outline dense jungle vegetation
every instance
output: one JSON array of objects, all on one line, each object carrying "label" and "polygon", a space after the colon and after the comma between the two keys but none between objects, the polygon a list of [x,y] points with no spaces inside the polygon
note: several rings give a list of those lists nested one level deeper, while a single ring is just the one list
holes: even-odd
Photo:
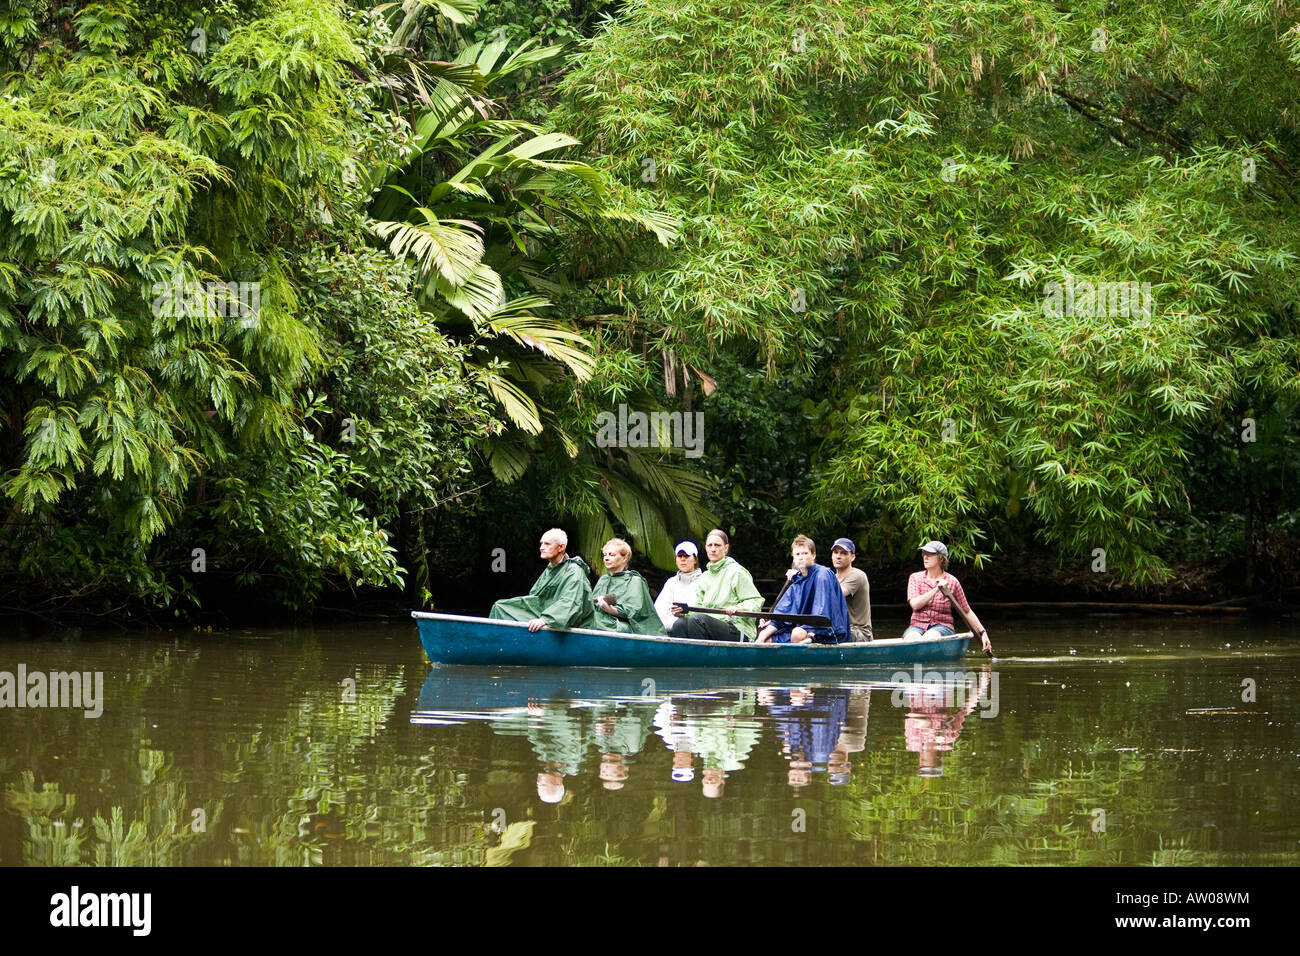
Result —
[{"label": "dense jungle vegetation", "polygon": [[[531,580],[538,532],[560,524],[591,563],[611,534],[628,536],[645,567],[671,568],[671,544],[719,525],[732,531],[736,555],[759,572],[782,566],[789,536],[854,537],[867,570],[911,568],[919,541],[946,539],[956,564],[1024,593],[1125,593],[1204,600],[1242,594],[1294,599],[1300,541],[1300,134],[1300,5],[1286,2],[920,2],[413,0],[403,3],[0,0],[0,608],[50,619],[349,605],[364,596],[421,606],[454,603],[467,584]],[[702,424],[698,449],[601,440],[601,422],[622,412],[676,412]]]}]

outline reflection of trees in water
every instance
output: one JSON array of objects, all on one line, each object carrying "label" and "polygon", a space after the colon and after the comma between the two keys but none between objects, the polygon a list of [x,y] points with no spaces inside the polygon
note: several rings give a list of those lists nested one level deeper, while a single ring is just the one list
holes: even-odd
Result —
[{"label": "reflection of trees in water", "polygon": [[[197,808],[175,767],[145,741],[139,755],[143,764],[154,763],[142,776],[150,777],[133,809],[139,811],[128,816],[127,808],[117,805],[92,812],[88,800],[81,803],[87,808],[79,813],[77,793],[64,793],[61,783],[50,781],[37,785],[35,774],[25,770],[4,792],[4,808],[23,816],[26,831],[22,846],[22,865],[168,866],[206,863],[194,850],[222,821],[226,802],[219,800]],[[201,817],[194,814],[194,809],[202,809]]]},{"label": "reflection of trees in water", "polygon": [[[696,865],[699,861],[777,863],[1123,863],[1210,862],[1223,858],[1210,832],[1165,834],[1179,829],[1178,795],[1143,756],[1114,752],[1141,723],[1150,704],[1129,698],[1129,688],[1101,685],[1092,701],[1066,700],[1028,708],[1034,720],[1003,712],[987,722],[971,716],[987,674],[980,674],[955,695],[913,686],[913,698],[891,707],[890,692],[878,688],[876,720],[868,727],[871,694],[859,688],[806,688],[765,698],[778,707],[772,730],[782,749],[760,747],[744,752],[741,790],[730,782],[725,800],[700,801],[700,789],[658,779],[647,803],[643,782],[616,795],[617,809],[593,787],[574,789],[555,817],[540,821],[527,862],[557,864],[618,858],[647,864]],[[655,723],[668,755],[691,754],[694,781],[703,783],[699,730],[709,709],[724,709],[704,695],[676,695]],[[788,771],[803,768],[816,784],[811,758],[825,755],[826,781],[836,771],[840,753],[850,761],[847,780],[834,786],[788,787]],[[911,740],[926,741],[944,756],[945,774],[940,778],[918,775],[922,751],[909,748],[908,715],[931,723],[913,728]],[[1110,832],[1093,832],[1091,810],[1101,804],[1108,809]],[[807,811],[808,830],[792,834],[790,813],[795,807]],[[758,700],[748,717],[759,737],[766,706]],[[805,755],[810,767],[793,767],[792,752]],[[1099,737],[1097,724],[1114,728],[1116,737]],[[848,696],[842,716],[829,700]],[[829,751],[836,719],[841,725]]]},{"label": "reflection of trees in water", "polygon": [[[153,674],[118,690],[136,701],[128,719],[135,746],[121,746],[121,717],[89,720],[54,711],[4,715],[22,723],[3,759],[3,862],[33,864],[481,864],[926,863],[1195,864],[1295,860],[1290,813],[1295,778],[1231,775],[1238,760],[1257,765],[1272,730],[1247,718],[1198,723],[1181,715],[1184,696],[1167,685],[1098,684],[1095,692],[1075,697],[1010,683],[998,718],[982,721],[973,710],[957,728],[938,710],[945,775],[919,777],[919,751],[908,749],[907,719],[918,707],[890,706],[889,691],[878,690],[868,725],[870,694],[859,688],[813,688],[798,702],[783,694],[767,741],[762,727],[770,715],[751,689],[673,698],[667,718],[655,723],[662,700],[564,703],[517,721],[518,733],[497,733],[497,726],[421,727],[391,723],[408,684],[401,666],[355,669],[356,702],[343,701],[334,671],[309,642],[295,669],[257,673],[252,650],[244,658],[258,678],[229,702],[235,711],[271,700],[229,730],[157,720],[157,703],[186,706],[198,656],[175,650],[149,660]],[[537,797],[537,774],[549,761],[565,772],[562,802],[550,805]],[[670,779],[674,741],[685,737],[695,773],[690,786]],[[787,784],[795,749],[808,761],[811,784],[795,790]],[[705,799],[706,769],[727,773],[722,799]],[[1237,796],[1229,807],[1213,796],[1230,778]],[[791,832],[791,810],[807,811],[807,831]],[[191,811],[206,809],[207,832],[193,832]],[[1105,809],[1107,831],[1093,833],[1093,808]],[[604,789],[626,769],[623,789]],[[828,706],[832,695],[848,701],[842,711]],[[845,782],[827,786],[836,772],[848,773]],[[851,767],[835,770],[841,751]]]},{"label": "reflection of trees in water", "polygon": [[[304,642],[302,667],[259,676],[255,684],[231,690],[230,707],[239,712],[243,693],[253,700],[284,700],[289,704],[252,723],[242,714],[231,732],[153,722],[160,696],[168,707],[182,709],[193,689],[202,648],[158,648],[123,670],[130,679],[105,675],[111,694],[104,716],[96,720],[70,719],[66,711],[32,711],[18,760],[30,767],[4,783],[3,808],[22,819],[21,862],[32,865],[165,866],[210,864],[299,865],[323,862],[329,841],[354,841],[367,836],[378,809],[360,794],[384,794],[384,784],[363,770],[359,756],[391,718],[396,700],[406,690],[403,666],[354,670],[355,698],[348,700],[333,676],[324,676],[318,645]],[[235,663],[257,673],[258,650],[236,652]],[[122,747],[123,719],[138,727],[135,747]],[[88,768],[101,768],[98,785],[85,783]],[[45,755],[57,740],[57,764]],[[187,765],[177,767],[176,754],[183,754]],[[6,850],[5,861],[18,862]]]},{"label": "reflection of trees in water", "polygon": [[[209,801],[200,817],[168,749],[155,746],[140,716],[135,718],[139,731],[136,747],[125,752],[104,744],[105,735],[117,715],[146,713],[150,696],[171,693],[175,682],[193,678],[201,652],[197,647],[150,647],[127,668],[119,668],[105,673],[105,713],[98,719],[83,719],[81,713],[58,710],[29,711],[25,716],[29,723],[17,744],[18,764],[27,766],[4,784],[3,809],[22,819],[19,854],[22,865],[99,866],[181,865],[205,862],[193,851],[222,819],[224,800]],[[86,783],[89,768],[100,768],[98,787]],[[5,852],[4,863],[19,863]]]}]

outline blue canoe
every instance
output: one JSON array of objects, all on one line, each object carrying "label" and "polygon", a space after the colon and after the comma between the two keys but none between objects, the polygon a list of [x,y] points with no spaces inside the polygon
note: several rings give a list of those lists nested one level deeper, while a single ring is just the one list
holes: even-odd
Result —
[{"label": "blue canoe", "polygon": [[471,719],[525,710],[532,701],[611,702],[657,706],[668,699],[688,699],[763,689],[780,690],[792,687],[829,690],[931,692],[978,680],[976,672],[922,671],[920,664],[904,668],[897,665],[861,666],[846,675],[841,667],[823,673],[805,668],[789,670],[741,668],[670,669],[574,667],[570,668],[434,664],[421,689],[411,723],[445,722],[445,718]]},{"label": "blue canoe", "polygon": [[424,612],[411,612],[417,623],[423,648],[431,661],[449,664],[620,667],[835,668],[958,660],[966,654],[971,632],[941,638],[908,640],[894,639],[832,645],[773,645],[633,635],[586,628],[528,631],[527,623]]}]

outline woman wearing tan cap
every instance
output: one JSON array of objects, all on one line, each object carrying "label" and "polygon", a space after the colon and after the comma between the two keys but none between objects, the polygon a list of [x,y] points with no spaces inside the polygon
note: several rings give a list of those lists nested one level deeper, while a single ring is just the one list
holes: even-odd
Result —
[{"label": "woman wearing tan cap", "polygon": [[940,588],[944,588],[951,594],[976,636],[980,637],[984,653],[992,654],[991,644],[987,632],[970,606],[958,579],[947,572],[948,550],[942,542],[932,540],[920,548],[924,569],[911,575],[908,582],[908,602],[913,611],[910,625],[903,633],[903,639],[953,635],[955,631],[952,604]]}]

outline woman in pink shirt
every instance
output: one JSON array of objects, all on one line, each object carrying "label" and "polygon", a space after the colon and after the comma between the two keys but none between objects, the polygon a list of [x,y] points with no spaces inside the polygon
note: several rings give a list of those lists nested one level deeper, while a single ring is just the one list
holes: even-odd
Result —
[{"label": "woman in pink shirt", "polygon": [[939,588],[941,584],[949,591],[976,635],[981,638],[984,652],[991,655],[991,643],[986,630],[970,607],[960,583],[953,575],[947,573],[948,551],[945,545],[938,541],[931,541],[920,548],[924,569],[911,575],[908,582],[908,602],[913,610],[910,626],[903,633],[903,639],[912,639],[923,636],[928,637],[947,636],[955,633],[952,604]]}]

